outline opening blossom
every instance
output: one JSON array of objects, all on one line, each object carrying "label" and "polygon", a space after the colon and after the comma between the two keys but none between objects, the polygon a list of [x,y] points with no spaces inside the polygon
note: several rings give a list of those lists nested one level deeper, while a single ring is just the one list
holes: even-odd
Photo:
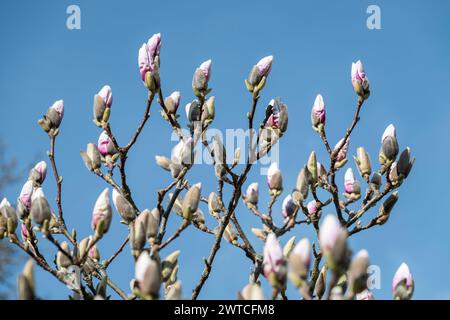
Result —
[{"label": "opening blossom", "polygon": [[110,156],[116,153],[117,151],[111,139],[108,134],[104,130],[99,137],[98,142],[98,150],[103,157],[104,155],[104,157],[108,155]]},{"label": "opening blossom", "polygon": [[146,81],[146,76],[147,72],[153,72],[156,66],[155,63],[156,57],[160,55],[161,41],[161,34],[157,33],[150,38],[147,43],[143,43],[139,51],[138,59],[138,63],[141,77],[144,82]]},{"label": "opening blossom", "polygon": [[47,165],[45,161],[40,161],[42,162],[37,163],[31,171],[30,174],[29,180],[31,180],[37,182],[38,184],[42,184],[44,181],[46,177],[47,171]]},{"label": "opening blossom", "polygon": [[253,89],[253,86],[258,86],[260,83],[263,77],[267,77],[271,70],[273,60],[273,56],[271,55],[263,58],[255,65],[253,67],[248,77],[247,82],[249,86],[250,84],[249,88]]},{"label": "opening blossom", "polygon": [[357,94],[359,96],[363,99],[367,99],[368,98],[370,94],[369,85],[369,81],[365,74],[364,67],[361,61],[359,59],[356,63],[352,63],[351,74],[351,79],[354,90]]}]

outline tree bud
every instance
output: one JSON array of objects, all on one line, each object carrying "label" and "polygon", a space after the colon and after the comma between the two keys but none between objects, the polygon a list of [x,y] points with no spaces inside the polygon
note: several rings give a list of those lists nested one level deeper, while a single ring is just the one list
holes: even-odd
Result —
[{"label": "tree bud", "polygon": [[310,182],[313,189],[316,187],[318,177],[317,168],[317,164],[316,153],[313,151],[312,151],[308,159],[307,166],[309,173]]},{"label": "tree bud", "polygon": [[336,217],[330,214],[326,216],[320,228],[319,237],[320,246],[327,260],[328,267],[335,272],[340,273],[346,270],[349,260],[349,255],[350,253],[347,247],[346,241],[347,237],[347,232],[340,224]]},{"label": "tree bud", "polygon": [[344,181],[344,189],[345,191],[344,196],[348,199],[352,201],[358,200],[359,199],[361,195],[361,191],[359,183],[354,177],[353,171],[352,168],[348,168],[345,174]]},{"label": "tree bud", "polygon": [[379,161],[382,167],[382,172],[385,172],[395,160],[397,156],[399,151],[399,147],[396,136],[396,130],[394,125],[390,124],[385,130],[382,137],[381,142],[381,147],[379,155]]},{"label": "tree bud", "polygon": [[208,90],[208,83],[210,78],[211,72],[211,68],[212,60],[208,60],[204,62],[196,69],[196,70],[193,77],[192,83],[192,87],[195,95],[197,96],[202,95],[200,94],[205,95],[207,90]]},{"label": "tree bud", "polygon": [[289,278],[293,283],[295,287],[300,288],[305,282],[307,278],[309,270],[311,259],[310,255],[311,255],[310,243],[307,238],[303,238],[295,247],[289,257]]},{"label": "tree bud", "polygon": [[122,218],[124,222],[129,223],[135,219],[137,214],[136,211],[129,201],[124,197],[115,189],[113,189],[112,194],[113,202],[116,209]]},{"label": "tree bud", "polygon": [[346,160],[348,150],[349,142],[349,137],[343,146],[341,148],[342,143],[344,142],[344,138],[342,138],[335,146],[333,152],[334,154],[338,149],[339,151],[336,156],[336,160],[335,167],[337,169],[342,168],[347,162],[347,158]]},{"label": "tree bud", "polygon": [[356,63],[352,63],[351,74],[351,79],[354,90],[356,94],[364,100],[368,98],[370,94],[370,90],[369,81],[365,74],[364,69],[362,62],[359,59]]},{"label": "tree bud", "polygon": [[28,180],[30,180],[35,183],[39,185],[43,183],[46,177],[47,169],[47,165],[45,161],[41,161],[34,166],[35,167],[31,169]]},{"label": "tree bud", "polygon": [[379,212],[377,218],[377,222],[378,224],[383,225],[388,219],[393,208],[398,200],[398,192],[393,192],[384,202],[380,207]]},{"label": "tree bud", "polygon": [[263,271],[264,275],[268,280],[271,285],[275,288],[280,289],[285,287],[286,275],[287,272],[286,267],[286,262],[283,255],[282,249],[276,237],[272,232],[267,237],[263,252]]},{"label": "tree bud", "polygon": [[51,209],[49,204],[42,191],[39,187],[33,194],[33,198],[31,202],[30,211],[30,215],[33,221],[38,224],[42,226],[46,220],[50,221],[52,217]]},{"label": "tree bud", "polygon": [[101,156],[99,151],[96,145],[92,143],[88,143],[90,144],[87,144],[86,151],[80,151],[80,154],[84,162],[84,163],[88,170],[93,171],[98,170],[101,166]]},{"label": "tree bud", "polygon": [[305,166],[304,168],[302,168],[298,175],[296,184],[296,188],[294,190],[292,194],[294,200],[298,203],[305,201],[307,199],[309,190],[309,172]]},{"label": "tree bud", "polygon": [[110,226],[112,218],[112,209],[110,204],[109,191],[106,187],[97,199],[93,210],[92,217],[91,226],[94,231],[96,231],[99,224],[103,220],[103,227],[102,234],[106,233]]},{"label": "tree bud", "polygon": [[361,176],[367,181],[369,181],[369,178],[371,174],[372,169],[369,155],[363,147],[359,147],[358,149],[357,147],[357,154],[354,158]]},{"label": "tree bud", "polygon": [[69,258],[65,253],[69,254],[70,256],[70,248],[67,242],[65,241],[61,243],[61,249],[65,250],[64,251],[63,253],[61,250],[58,251],[56,259],[57,266],[60,268],[66,268],[70,266],[72,264],[70,259]]},{"label": "tree bud", "polygon": [[325,264],[321,269],[321,270],[317,279],[315,289],[316,294],[319,300],[322,298],[325,292],[326,288],[326,281],[327,269]]},{"label": "tree bud", "polygon": [[247,188],[245,196],[245,201],[247,206],[249,207],[253,206],[256,207],[258,203],[259,193],[259,187],[257,182],[253,182],[255,183],[251,183]]},{"label": "tree bud", "polygon": [[6,218],[7,223],[7,227],[8,233],[15,233],[18,223],[18,219],[16,214],[16,210],[14,209],[6,198],[3,198],[3,199],[0,204],[0,214],[5,218]]},{"label": "tree bud", "polygon": [[165,98],[164,103],[167,109],[170,114],[176,114],[177,110],[179,106],[180,100],[180,92],[178,91],[176,91],[172,93],[167,97]]},{"label": "tree bud", "polygon": [[368,288],[367,287],[367,281],[368,277],[367,270],[369,266],[369,256],[367,250],[360,250],[356,255],[351,262],[349,267],[348,274],[350,289],[353,294],[357,294]]},{"label": "tree bud", "polygon": [[135,275],[136,283],[140,293],[143,298],[154,299],[158,297],[161,284],[161,269],[159,263],[154,260],[150,258],[148,252],[143,251],[140,255],[136,262],[135,269]]},{"label": "tree bud", "polygon": [[178,258],[180,254],[180,250],[177,250],[172,253],[165,258],[162,262],[161,266],[162,270],[161,274],[162,276],[162,281],[164,282],[168,281],[174,269],[178,263]]},{"label": "tree bud", "polygon": [[19,276],[18,281],[18,298],[21,300],[35,300],[35,282],[33,266],[33,260],[29,259],[26,264],[22,272]]},{"label": "tree bud", "polygon": [[267,180],[268,186],[270,190],[270,194],[274,196],[277,195],[281,194],[281,193],[283,189],[282,176],[281,172],[278,167],[278,164],[274,161],[270,166],[267,173]]},{"label": "tree bud", "polygon": [[159,89],[159,59],[161,44],[161,34],[159,33],[153,35],[148,41],[142,45],[139,51],[138,58],[138,63],[142,81],[150,91],[155,92]]},{"label": "tree bud", "polygon": [[52,131],[54,135],[61,123],[64,115],[64,104],[63,100],[58,100],[48,109],[46,114],[38,122],[45,132],[50,133],[50,131]]},{"label": "tree bud", "polygon": [[394,299],[401,300],[410,300],[414,292],[414,282],[412,274],[407,264],[406,263],[402,263],[396,272],[393,278],[392,284],[392,288]]},{"label": "tree bud", "polygon": [[209,213],[213,216],[217,218],[219,217],[219,213],[221,212],[222,207],[220,203],[220,201],[216,194],[217,193],[211,192],[208,198],[208,205]]},{"label": "tree bud", "polygon": [[294,202],[291,195],[287,195],[283,201],[282,206],[282,215],[285,221],[286,221],[295,213],[298,208],[296,204]]},{"label": "tree bud", "polygon": [[192,186],[191,187],[186,194],[184,199],[183,201],[182,208],[183,218],[190,221],[192,218],[192,216],[197,210],[200,199],[201,193],[201,183],[197,183]]},{"label": "tree bud", "polygon": [[318,132],[322,131],[325,124],[326,118],[326,113],[324,101],[322,95],[318,94],[313,105],[311,113],[311,120],[313,129]]},{"label": "tree bud", "polygon": [[411,161],[410,156],[410,149],[408,146],[400,155],[397,166],[397,170],[399,174],[400,175],[405,178],[407,178],[410,172],[415,161],[414,157]]}]

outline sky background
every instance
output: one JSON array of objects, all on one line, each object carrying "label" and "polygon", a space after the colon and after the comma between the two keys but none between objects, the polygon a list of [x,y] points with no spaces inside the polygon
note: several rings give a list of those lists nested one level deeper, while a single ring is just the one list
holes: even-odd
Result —
[{"label": "sky background", "polygon": [[[450,257],[448,185],[447,165],[450,154],[448,146],[450,110],[448,101],[450,61],[450,1],[226,1],[61,1],[2,1],[0,5],[0,101],[1,115],[0,136],[8,147],[7,156],[16,158],[22,168],[36,160],[45,159],[49,143],[47,136],[36,122],[55,100],[65,99],[65,115],[57,141],[56,158],[63,181],[62,200],[66,222],[70,228],[76,227],[79,239],[89,235],[92,208],[105,183],[85,169],[78,152],[90,142],[96,142],[100,131],[92,122],[92,96],[105,84],[112,86],[114,98],[110,123],[120,144],[128,142],[140,121],[146,102],[146,91],[141,82],[137,65],[138,48],[154,33],[162,32],[161,69],[162,88],[165,94],[177,90],[181,91],[181,123],[185,124],[184,105],[194,98],[191,88],[192,74],[198,65],[209,58],[213,60],[211,86],[216,97],[216,118],[213,127],[223,130],[230,128],[247,128],[246,113],[250,106],[251,98],[243,83],[253,65],[262,57],[271,54],[275,56],[272,72],[260,100],[257,117],[262,119],[264,107],[272,97],[280,96],[289,107],[289,129],[280,143],[279,165],[284,175],[285,190],[292,190],[298,172],[312,150],[316,150],[319,160],[328,164],[320,138],[310,127],[310,111],[316,95],[321,92],[327,106],[327,133],[332,146],[342,137],[354,114],[355,96],[350,83],[351,61],[362,60],[371,83],[372,95],[364,105],[360,121],[351,138],[349,160],[359,146],[365,146],[376,166],[381,136],[386,126],[394,122],[401,149],[409,145],[417,159],[413,172],[400,189],[400,198],[388,223],[351,237],[351,247],[355,252],[363,248],[369,251],[372,263],[381,267],[381,290],[374,290],[375,298],[390,299],[392,276],[403,261],[409,264],[416,282],[415,299],[450,299]],[[155,207],[156,191],[170,183],[170,175],[156,166],[154,156],[158,154],[169,156],[175,142],[170,140],[171,128],[159,115],[158,106],[154,103],[150,121],[130,154],[127,164],[129,183],[139,209]],[[223,242],[214,264],[214,269],[201,294],[202,299],[235,298],[237,291],[246,285],[251,264],[241,251]],[[203,266],[202,258],[206,257],[214,238],[191,228],[163,252],[162,257],[176,249],[181,249],[179,278],[183,284],[184,295],[189,296],[200,276]],[[40,298],[65,299],[69,291],[51,276],[37,268],[37,288]],[[128,248],[110,268],[110,277],[128,292],[134,270]],[[103,258],[109,257],[124,239],[127,231],[115,211],[112,227],[99,246]],[[217,189],[212,166],[196,165],[187,176],[191,184],[202,180],[204,196]],[[261,251],[263,243],[251,234],[250,228],[260,226],[259,221],[240,203],[236,213],[254,245]],[[381,9],[381,30],[370,30],[366,27],[367,7],[376,3]],[[81,10],[81,30],[68,30],[66,8],[72,4],[79,5]],[[255,166],[247,181],[259,181],[262,207],[268,202],[265,178]],[[313,238],[312,227],[302,225],[280,239],[284,243],[292,235]],[[53,200],[57,194],[51,171],[43,187],[48,199]],[[26,176],[22,181],[7,188],[5,195],[14,204]],[[181,220],[173,214],[169,221],[169,234],[179,226]],[[53,246],[41,238],[40,242],[51,261]],[[281,200],[274,207],[274,214],[280,216]],[[215,222],[207,215],[207,224],[212,228]],[[342,185],[343,172],[339,172],[337,180]],[[288,295],[297,297],[291,287]],[[377,208],[367,215],[374,217]],[[266,294],[270,292],[264,279]]]}]

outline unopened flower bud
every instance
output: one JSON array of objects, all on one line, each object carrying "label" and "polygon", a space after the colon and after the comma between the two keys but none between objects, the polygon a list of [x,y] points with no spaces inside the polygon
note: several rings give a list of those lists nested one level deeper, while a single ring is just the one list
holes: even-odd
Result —
[{"label": "unopened flower bud", "polygon": [[368,288],[367,287],[367,281],[368,277],[367,270],[369,266],[369,256],[367,250],[360,250],[355,256],[351,262],[349,267],[348,274],[348,282],[350,286],[350,289],[353,294],[357,294]]},{"label": "unopened flower bud", "polygon": [[345,174],[344,179],[344,189],[345,191],[344,196],[350,200],[354,201],[359,199],[361,195],[361,191],[359,183],[354,177],[353,171],[352,168],[348,168]]},{"label": "unopened flower bud", "polygon": [[382,179],[381,175],[377,172],[374,172],[370,181],[370,185],[372,189],[377,190],[379,190],[381,186],[382,183]]},{"label": "unopened flower bud", "polygon": [[249,206],[257,206],[258,202],[259,194],[259,187],[257,182],[253,182],[255,183],[251,183],[247,188],[245,196],[245,201],[248,207]]},{"label": "unopened flower bud", "polygon": [[181,299],[182,289],[181,283],[180,281],[176,281],[175,283],[171,285],[166,287],[165,300],[179,300]]},{"label": "unopened flower bud", "polygon": [[269,103],[268,107],[266,109],[266,120],[267,118],[266,127],[279,130],[279,135],[283,133],[287,130],[288,122],[288,107],[282,102],[280,98],[275,98],[277,99],[272,99]]},{"label": "unopened flower bud", "polygon": [[69,254],[70,256],[70,248],[67,242],[65,241],[61,243],[61,249],[65,251],[63,252],[60,250],[58,251],[56,259],[57,266],[60,268],[65,268],[69,267],[72,263],[71,264],[71,259],[65,254]]},{"label": "unopened flower bud", "polygon": [[50,206],[41,189],[42,188],[37,188],[33,193],[30,209],[30,215],[33,221],[41,226],[47,219],[48,223],[51,219],[52,215]]},{"label": "unopened flower bud", "polygon": [[96,201],[93,211],[92,216],[91,226],[94,231],[99,231],[98,228],[101,222],[103,221],[102,226],[103,230],[100,230],[101,232],[100,236],[107,232],[110,226],[112,218],[112,209],[110,204],[109,191],[107,187],[99,196]]},{"label": "unopened flower bud", "polygon": [[157,236],[160,217],[160,213],[158,209],[156,208],[155,208],[150,211],[147,209],[140,213],[136,221],[146,221],[146,238],[149,239],[154,238]]},{"label": "unopened flower bud", "polygon": [[278,167],[278,164],[274,161],[270,166],[267,173],[267,181],[271,196],[272,195],[280,195],[283,189],[282,176],[281,172]]},{"label": "unopened flower bud", "polygon": [[403,178],[407,178],[410,172],[415,161],[414,157],[411,161],[410,156],[410,149],[408,146],[400,155],[397,166],[397,170],[400,176],[401,174]]},{"label": "unopened flower bud", "polygon": [[286,269],[286,262],[283,255],[282,249],[276,237],[272,232],[267,237],[263,252],[263,271],[264,275],[268,280],[273,287],[279,289],[284,288],[285,284],[287,270]]},{"label": "unopened flower bud", "polygon": [[183,165],[188,166],[192,164],[193,163],[192,152],[192,147],[193,141],[191,137],[190,137],[180,140],[179,143],[172,149],[171,154],[171,160],[172,164],[175,164],[181,166]]},{"label": "unopened flower bud", "polygon": [[179,106],[180,100],[180,92],[178,91],[176,91],[172,93],[167,97],[165,98],[164,103],[169,113],[173,114],[177,114],[176,113]]},{"label": "unopened flower bud", "polygon": [[159,33],[153,35],[148,41],[142,45],[139,51],[138,58],[138,63],[142,81],[150,91],[155,92],[159,87],[159,59],[161,44],[161,34]]},{"label": "unopened flower bud", "polygon": [[6,198],[3,198],[3,199],[0,204],[0,214],[5,218],[6,218],[7,223],[7,227],[8,233],[14,233],[16,229],[18,224],[18,220],[15,209],[14,209]]},{"label": "unopened flower bud", "polygon": [[251,283],[246,285],[240,293],[240,297],[244,300],[265,300],[264,293],[260,286],[255,283]]},{"label": "unopened flower bud", "polygon": [[339,273],[345,271],[349,262],[349,255],[350,253],[347,247],[346,241],[347,237],[347,231],[342,227],[337,219],[334,215],[329,214],[325,218],[321,226],[320,225],[319,240],[321,249],[327,259],[327,263],[330,269]]},{"label": "unopened flower bud", "polygon": [[369,81],[365,74],[364,69],[362,62],[359,59],[356,63],[352,63],[351,74],[351,79],[354,90],[357,95],[363,99],[367,99],[368,98],[370,94],[370,90]]},{"label": "unopened flower bud", "polygon": [[317,211],[317,204],[315,200],[311,200],[313,201],[308,202],[307,207],[309,217],[314,217],[316,215]]},{"label": "unopened flower bud", "polygon": [[309,191],[309,172],[307,168],[303,167],[299,173],[297,179],[296,183],[296,187],[293,192],[292,195],[294,200],[299,203],[304,201],[307,199]]},{"label": "unopened flower bud", "polygon": [[321,299],[325,292],[326,286],[326,279],[327,269],[325,264],[321,269],[321,270],[317,279],[315,289],[316,294],[319,300]]},{"label": "unopened flower bud", "polygon": [[21,204],[23,208],[20,208],[21,209],[19,212],[18,210],[19,217],[21,219],[28,215],[31,203],[31,199],[33,194],[33,182],[29,180],[23,185],[18,200],[18,208],[19,211],[19,202]]},{"label": "unopened flower bud", "polygon": [[228,242],[236,245],[238,240],[237,234],[231,224],[228,224],[225,229],[223,236],[225,239]]},{"label": "unopened flower bud", "polygon": [[396,187],[400,185],[401,184],[403,180],[403,176],[400,176],[397,167],[397,163],[396,161],[391,164],[389,171],[387,175],[387,179],[389,183]]},{"label": "unopened flower bud", "polygon": [[177,264],[178,264],[178,258],[180,254],[180,250],[176,250],[169,255],[162,261],[161,268],[162,269],[161,273],[162,277],[162,281],[165,282],[168,280]]},{"label": "unopened flower bud", "polygon": [[357,154],[354,158],[361,176],[367,181],[368,181],[371,174],[372,169],[369,155],[366,150],[362,147],[358,147],[360,148],[357,148]]},{"label": "unopened flower bud", "polygon": [[192,216],[197,210],[200,199],[201,193],[201,183],[197,183],[192,186],[191,187],[186,194],[184,199],[183,201],[182,208],[183,218],[190,221],[192,218]]},{"label": "unopened flower bud", "polygon": [[283,253],[284,257],[288,258],[293,249],[294,249],[295,245],[296,236],[292,236],[286,243],[283,248]]},{"label": "unopened flower bud", "polygon": [[313,128],[315,131],[320,132],[325,124],[326,118],[326,113],[324,101],[322,95],[318,94],[313,105],[311,113],[311,120]]},{"label": "unopened flower bud", "polygon": [[318,177],[317,168],[317,164],[316,153],[313,151],[312,151],[308,159],[307,166],[309,173],[310,182],[313,189],[316,187]]},{"label": "unopened flower bud", "polygon": [[282,206],[282,215],[285,221],[286,221],[295,213],[298,208],[296,204],[294,202],[291,195],[287,195],[283,201]]},{"label": "unopened flower bud", "polygon": [[195,100],[191,102],[187,104],[186,103],[185,109],[187,120],[189,121],[190,125],[191,126],[197,122],[201,120],[201,108],[200,104],[198,100]]},{"label": "unopened flower bud", "polygon": [[99,137],[98,142],[98,150],[102,156],[114,155],[117,151],[110,137],[106,132],[107,131],[103,131]]},{"label": "unopened flower bud", "polygon": [[115,189],[113,189],[112,194],[113,202],[116,209],[122,218],[126,223],[130,223],[132,221],[136,218],[136,211],[129,201],[124,197]]},{"label": "unopened flower bud", "polygon": [[270,55],[263,58],[255,65],[253,67],[246,81],[246,84],[249,91],[253,92],[256,88],[258,92],[264,87],[265,81],[267,77],[271,70],[273,60],[273,56]]},{"label": "unopened flower bud", "polygon": [[[346,160],[348,150],[349,142],[349,138],[348,138],[343,146],[341,145],[345,142],[343,137],[335,146],[333,152],[334,155],[337,152],[336,159],[335,168],[337,169],[342,168],[347,162],[347,158]],[[338,149],[339,151],[338,153],[337,151]]]},{"label": "unopened flower bud", "polygon": [[96,145],[92,143],[88,143],[90,144],[87,144],[86,151],[80,151],[80,154],[84,162],[84,163],[88,170],[93,171],[99,169],[101,166],[101,156],[99,151]]},{"label": "unopened flower bud", "polygon": [[264,231],[264,230],[256,228],[251,228],[252,233],[258,238],[263,241],[266,241],[267,237],[267,232]]},{"label": "unopened flower bud", "polygon": [[63,100],[58,100],[49,108],[43,118],[38,121],[39,125],[42,127],[45,132],[50,133],[50,131],[53,131],[53,133],[57,132],[56,130],[58,129],[62,121],[64,114],[64,104]]},{"label": "unopened flower bud", "polygon": [[385,130],[382,137],[381,142],[382,145],[380,150],[379,157],[379,161],[382,166],[383,172],[390,166],[397,156],[399,151],[399,147],[398,142],[396,136],[396,130],[394,125],[390,124]]},{"label": "unopened flower bud", "polygon": [[140,294],[145,298],[157,298],[159,295],[159,291],[161,284],[161,269],[159,263],[154,260],[150,258],[148,252],[143,251],[140,255],[136,262],[135,269],[135,277]]},{"label": "unopened flower bud", "polygon": [[209,125],[214,119],[215,115],[215,98],[216,97],[212,96],[204,103],[203,108],[202,114],[201,116],[201,120],[204,125],[205,126]]},{"label": "unopened flower bud", "polygon": [[412,274],[407,264],[406,263],[402,263],[396,272],[393,278],[392,285],[393,294],[395,299],[402,300],[411,300],[414,290],[414,282]]},{"label": "unopened flower bud", "polygon": [[204,62],[196,69],[196,70],[193,77],[192,83],[192,87],[196,95],[205,94],[208,89],[208,83],[210,78],[211,72],[211,68],[212,60],[208,60]]},{"label": "unopened flower bud", "polygon": [[366,289],[361,292],[357,294],[356,295],[356,300],[374,300],[374,297],[372,293],[369,289]]},{"label": "unopened flower bud", "polygon": [[398,192],[395,191],[386,199],[380,207],[379,212],[377,218],[377,223],[381,225],[382,225],[387,222],[388,219],[393,208],[398,200]]},{"label": "unopened flower bud", "polygon": [[219,214],[222,208],[220,201],[216,194],[217,193],[211,192],[208,198],[208,205],[209,213],[213,216],[217,218],[219,217]]},{"label": "unopened flower bud", "polygon": [[167,171],[170,171],[170,167],[171,163],[170,159],[167,159],[169,158],[162,156],[157,156],[159,155],[155,156],[155,160],[157,165],[163,169]]},{"label": "unopened flower bud", "polygon": [[39,185],[43,183],[46,177],[47,169],[47,165],[45,161],[42,161],[38,163],[31,169],[28,179]]},{"label": "unopened flower bud", "polygon": [[21,300],[35,300],[35,280],[33,266],[34,263],[32,259],[29,259],[26,264],[22,272],[19,276],[18,281],[18,298]]},{"label": "unopened flower bud", "polygon": [[106,84],[94,97],[93,107],[94,121],[99,127],[103,122],[108,122],[110,113],[110,109],[112,104],[113,99],[111,87]]},{"label": "unopened flower bud", "polygon": [[311,255],[310,243],[307,238],[303,238],[295,247],[289,257],[289,278],[293,283],[295,287],[300,288],[304,283],[306,281],[309,270],[311,259],[310,255]]}]

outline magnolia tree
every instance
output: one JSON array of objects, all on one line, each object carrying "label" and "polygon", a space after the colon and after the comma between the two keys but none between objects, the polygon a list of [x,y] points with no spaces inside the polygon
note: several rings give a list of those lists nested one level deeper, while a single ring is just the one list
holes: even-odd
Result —
[{"label": "magnolia tree", "polygon": [[[264,57],[254,66],[245,82],[251,98],[250,110],[247,114],[249,135],[244,158],[239,148],[235,150],[232,159],[227,162],[226,149],[218,135],[208,140],[206,134],[215,117],[215,99],[210,95],[211,60],[203,62],[195,71],[192,82],[194,100],[186,105],[187,129],[181,127],[179,113],[180,91],[164,97],[160,77],[161,34],[155,34],[139,49],[138,64],[142,80],[149,95],[143,117],[131,140],[125,145],[120,144],[109,122],[113,99],[111,87],[105,86],[94,96],[93,111],[95,125],[101,129],[97,144],[89,143],[85,151],[79,152],[87,169],[104,181],[107,188],[102,191],[92,209],[92,236],[79,240],[75,228],[69,228],[64,219],[61,195],[62,181],[55,158],[55,145],[64,115],[63,100],[55,102],[38,122],[49,138],[50,148],[48,155],[57,188],[55,211],[43,193],[48,164],[43,160],[33,168],[19,195],[15,210],[6,198],[0,204],[0,235],[24,251],[31,257],[18,280],[18,294],[21,299],[36,299],[33,266],[37,265],[73,290],[72,298],[81,299],[106,299],[110,289],[123,299],[178,299],[182,297],[181,282],[177,279],[179,251],[168,247],[190,227],[211,235],[213,243],[191,297],[197,299],[214,266],[214,261],[223,239],[241,251],[254,264],[248,282],[237,296],[241,299],[286,298],[286,286],[291,283],[303,299],[370,299],[374,297],[367,287],[369,259],[368,251],[362,250],[353,256],[346,239],[352,235],[387,222],[398,197],[397,191],[409,174],[413,164],[408,147],[400,152],[394,125],[389,125],[382,136],[378,170],[373,170],[369,155],[363,147],[357,148],[354,158],[360,177],[359,182],[352,168],[346,168],[344,182],[336,181],[336,172],[345,168],[352,133],[360,118],[362,107],[370,93],[368,80],[361,61],[351,64],[351,82],[356,95],[356,109],[351,125],[332,149],[326,133],[326,111],[323,97],[318,95],[313,105],[311,115],[312,128],[321,138],[329,159],[319,162],[313,150],[306,164],[299,163],[300,170],[295,186],[287,188],[283,184],[282,174],[276,163],[272,163],[266,176],[270,201],[264,211],[258,201],[260,189],[257,182],[249,183],[247,177],[254,164],[268,153],[288,129],[288,108],[279,98],[271,100],[265,110],[257,112],[260,95],[271,71],[273,56]],[[179,138],[179,142],[172,150],[170,157],[156,156],[156,163],[171,174],[172,182],[157,192],[157,201],[152,210],[137,208],[127,181],[126,160],[150,117],[150,108],[155,101],[161,106],[161,114]],[[194,152],[197,145],[203,145],[211,157],[218,189],[208,195],[202,194],[202,184],[188,182],[188,173],[194,163]],[[130,290],[120,289],[108,275],[108,268],[128,245],[135,262],[135,273]],[[128,227],[128,235],[116,252],[102,261],[96,244],[108,235],[113,216],[113,206]],[[262,226],[250,230],[265,243],[263,253],[258,252],[249,239],[236,214],[236,208],[241,200],[260,221]],[[394,299],[411,299],[415,287],[407,264],[402,264],[393,278],[392,289]],[[318,240],[301,239],[297,244],[294,236],[282,247],[277,239],[299,225],[312,226]],[[55,245],[56,259],[49,262],[39,250],[39,237]],[[283,225],[276,225],[271,210],[286,189],[290,190],[282,202]],[[169,217],[173,212],[182,219],[174,234],[166,235]],[[271,293],[263,292],[260,281],[268,281],[273,289]],[[379,210],[369,219],[361,220],[376,205]],[[203,215],[202,206],[209,211],[210,217]],[[262,122],[255,126],[257,114]],[[324,211],[336,211],[325,216]]]}]

